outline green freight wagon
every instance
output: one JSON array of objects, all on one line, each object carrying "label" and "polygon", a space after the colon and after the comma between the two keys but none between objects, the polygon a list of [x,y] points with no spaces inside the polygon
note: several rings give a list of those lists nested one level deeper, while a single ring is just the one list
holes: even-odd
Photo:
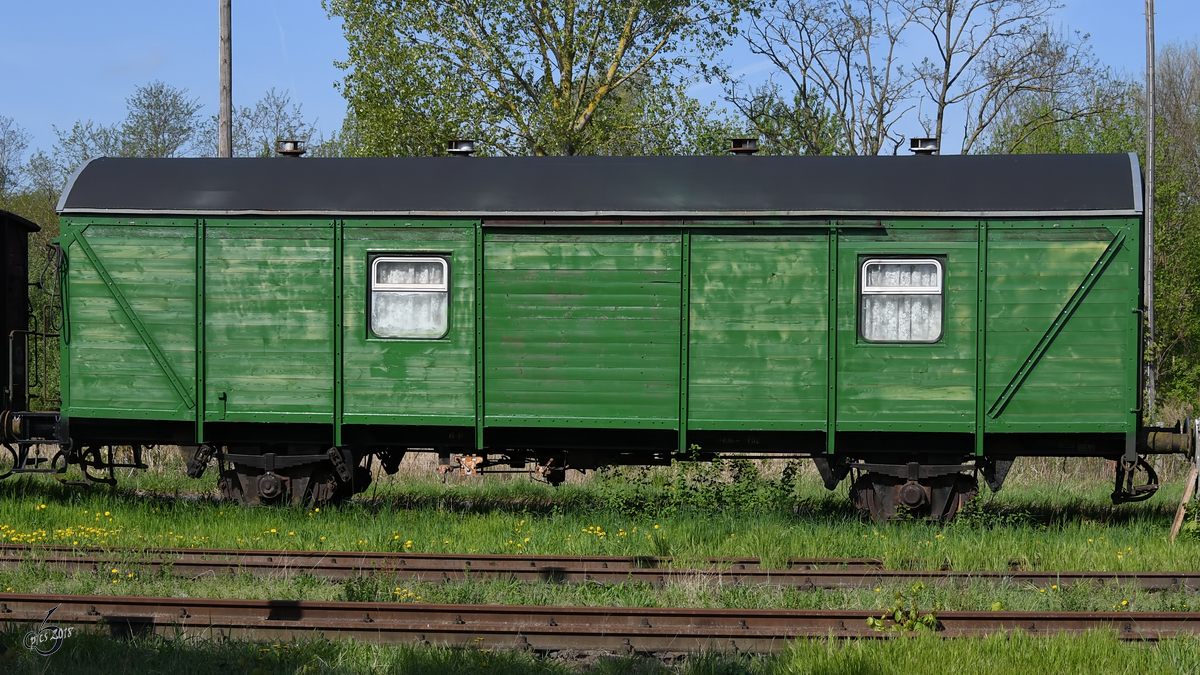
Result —
[{"label": "green freight wagon", "polygon": [[78,172],[60,202],[62,267],[61,407],[53,425],[64,450],[52,468],[117,464],[109,447],[177,444],[193,448],[192,475],[217,459],[223,492],[246,501],[318,502],[363,489],[375,459],[392,472],[406,451],[433,451],[466,473],[498,465],[529,466],[554,483],[566,472],[614,464],[663,464],[678,456],[812,457],[831,490],[852,472],[851,498],[880,519],[903,507],[947,518],[977,489],[977,472],[998,490],[1014,457],[1094,456],[1120,460],[1116,499],[1146,498],[1153,487],[1133,485],[1141,454],[1192,451],[1191,429],[1146,429],[1141,426],[1143,187],[1135,155],[1050,156],[217,159],[96,159]]}]

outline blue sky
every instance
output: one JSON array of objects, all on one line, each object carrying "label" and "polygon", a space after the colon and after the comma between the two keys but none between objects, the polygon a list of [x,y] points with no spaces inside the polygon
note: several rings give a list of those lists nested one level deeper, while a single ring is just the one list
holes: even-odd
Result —
[{"label": "blue sky", "polygon": [[[125,99],[135,87],[157,79],[187,90],[204,104],[204,114],[215,114],[218,91],[218,0],[123,0],[104,2],[93,0],[0,0],[0,22],[4,46],[0,53],[0,115],[10,116],[33,136],[32,146],[49,150],[55,140],[52,125],[68,129],[77,118],[109,124],[125,117]],[[327,133],[339,127],[346,107],[333,85],[342,75],[333,63],[347,55],[339,21],[327,17],[318,0],[233,0],[234,104],[251,105],[270,87],[289,90],[294,101],[302,103],[306,117]],[[1096,53],[1112,67],[1139,76],[1144,70],[1144,0],[1066,0],[1056,19],[1066,27],[1089,33]],[[1156,0],[1158,44],[1195,40],[1200,29],[1200,0]],[[742,49],[734,49],[727,57],[736,69],[765,74],[761,64]],[[694,94],[709,99],[719,92],[699,86]],[[910,135],[919,135],[915,120],[899,129]]]}]

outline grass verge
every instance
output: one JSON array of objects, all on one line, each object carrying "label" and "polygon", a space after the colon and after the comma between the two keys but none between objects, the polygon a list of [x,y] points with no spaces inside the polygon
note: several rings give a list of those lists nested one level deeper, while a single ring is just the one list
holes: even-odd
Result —
[{"label": "grass verge", "polygon": [[0,534],[6,542],[87,546],[184,547],[595,555],[671,555],[680,567],[710,556],[756,557],[773,566],[783,566],[789,557],[879,557],[892,569],[1003,570],[1014,564],[1029,569],[1124,571],[1200,570],[1200,538],[1186,536],[1173,545],[1167,537],[1179,488],[1170,486],[1150,502],[1111,506],[1107,480],[1015,482],[1000,493],[989,494],[951,525],[909,520],[876,526],[856,511],[841,492],[826,492],[812,471],[797,472],[785,483],[784,476],[728,471],[719,476],[686,473],[683,469],[634,470],[605,474],[588,482],[554,489],[542,484],[510,480],[450,481],[404,476],[390,479],[360,500],[320,509],[248,508],[207,498],[189,498],[132,487],[83,490],[63,487],[46,477],[11,479],[0,484]]},{"label": "grass verge", "polygon": [[66,641],[59,652],[45,658],[19,648],[23,631],[11,630],[0,634],[6,649],[0,656],[0,666],[12,673],[81,673],[136,675],[147,673],[194,675],[238,672],[255,674],[306,675],[354,673],[508,673],[565,674],[570,672],[702,675],[881,674],[922,672],[1007,674],[1049,672],[1061,675],[1108,673],[1192,674],[1200,668],[1200,641],[1190,637],[1151,643],[1121,642],[1110,635],[1098,633],[1033,637],[1021,633],[976,639],[943,640],[929,635],[876,641],[799,640],[789,644],[780,655],[748,656],[727,653],[693,654],[672,667],[655,658],[554,653],[540,657],[523,653],[431,647],[389,646],[317,640],[295,643],[204,640],[186,637],[149,637],[121,643],[97,634],[77,634]]}]

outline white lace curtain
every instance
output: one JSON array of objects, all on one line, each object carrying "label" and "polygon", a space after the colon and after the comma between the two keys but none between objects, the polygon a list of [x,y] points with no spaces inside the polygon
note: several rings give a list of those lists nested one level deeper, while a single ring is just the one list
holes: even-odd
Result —
[{"label": "white lace curtain", "polygon": [[933,342],[940,339],[942,331],[942,307],[940,265],[933,261],[888,263],[876,261],[864,262],[861,328],[864,339],[874,342]]},{"label": "white lace curtain", "polygon": [[448,294],[447,265],[445,260],[433,258],[381,258],[374,261],[370,313],[371,329],[375,336],[386,338],[440,338],[448,332]]}]

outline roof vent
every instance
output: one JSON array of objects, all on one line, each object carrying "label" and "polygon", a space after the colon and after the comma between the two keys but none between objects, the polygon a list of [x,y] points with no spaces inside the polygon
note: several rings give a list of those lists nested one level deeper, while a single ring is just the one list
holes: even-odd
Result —
[{"label": "roof vent", "polygon": [[452,155],[457,156],[470,156],[475,150],[475,141],[472,139],[451,139],[447,145],[447,152]]},{"label": "roof vent", "polygon": [[910,151],[916,155],[932,155],[940,153],[937,139],[933,138],[910,138]]},{"label": "roof vent", "polygon": [[748,137],[744,138],[730,138],[731,147],[728,151],[732,154],[737,155],[745,155],[747,156],[755,154],[758,150],[757,137]]},{"label": "roof vent", "polygon": [[301,140],[291,139],[279,139],[276,143],[276,154],[283,157],[299,157],[306,153],[305,142]]}]

